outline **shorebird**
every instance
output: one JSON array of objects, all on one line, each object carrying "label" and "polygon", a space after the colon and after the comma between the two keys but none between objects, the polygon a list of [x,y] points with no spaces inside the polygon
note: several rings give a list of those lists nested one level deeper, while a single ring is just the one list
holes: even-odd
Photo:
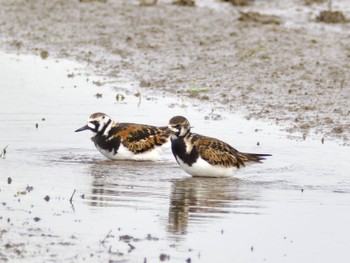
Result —
[{"label": "shorebird", "polygon": [[177,162],[184,171],[193,176],[210,177],[219,177],[232,176],[237,169],[245,166],[247,162],[260,162],[271,154],[244,153],[240,152],[228,144],[220,140],[191,132],[191,127],[189,122],[184,116],[176,116],[170,119],[168,127],[172,134],[171,137],[171,148],[174,156]]},{"label": "shorebird", "polygon": [[154,160],[159,159],[160,155],[165,148],[170,148],[169,131],[166,126],[162,127],[131,123],[121,123],[115,122],[107,115],[103,113],[95,113],[90,116],[86,125],[76,130],[75,132],[80,132],[85,130],[89,130],[94,134],[91,138],[98,150],[106,157],[113,160],[127,159],[132,160]]}]

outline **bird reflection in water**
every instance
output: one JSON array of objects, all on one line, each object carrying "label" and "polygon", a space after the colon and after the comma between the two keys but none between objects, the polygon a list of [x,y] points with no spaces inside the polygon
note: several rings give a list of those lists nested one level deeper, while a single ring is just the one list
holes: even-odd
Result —
[{"label": "bird reflection in water", "polygon": [[171,188],[168,227],[168,231],[175,234],[186,234],[189,222],[199,224],[208,218],[215,218],[222,217],[226,214],[231,213],[249,214],[251,213],[256,214],[258,210],[255,200],[257,196],[256,190],[250,188],[248,183],[239,179],[231,178],[197,178],[192,177],[174,181]]},{"label": "bird reflection in water", "polygon": [[227,178],[199,178],[187,177],[184,179],[172,179],[179,176],[179,170],[175,163],[157,163],[156,168],[152,162],[118,161],[98,161],[90,165],[90,173],[92,177],[92,184],[91,191],[85,195],[85,200],[88,205],[98,207],[124,207],[137,209],[157,211],[157,214],[164,214],[164,219],[163,223],[167,226],[167,231],[174,234],[186,234],[189,224],[198,224],[205,223],[205,220],[216,218],[222,218],[229,214],[256,214],[260,211],[256,201],[259,195],[258,186],[251,182],[231,177]]},{"label": "bird reflection in water", "polygon": [[90,173],[92,177],[92,182],[91,193],[86,194],[86,198],[87,204],[91,206],[110,207],[129,207],[137,209],[158,209],[160,203],[165,203],[169,196],[169,181],[165,182],[162,178],[166,171],[174,168],[176,164],[163,162],[158,162],[155,169],[155,162],[139,161],[124,161],[102,161],[95,163],[90,166]]},{"label": "bird reflection in water", "polygon": [[111,179],[114,179],[113,173],[118,176],[119,172],[117,168],[119,163],[111,161],[102,161],[91,165],[90,170],[92,177],[92,184],[91,193],[85,198],[89,200],[88,204],[92,206],[102,206],[100,207],[109,206],[113,206],[114,200],[115,202],[116,197],[120,195],[120,192],[118,187],[118,183]]}]

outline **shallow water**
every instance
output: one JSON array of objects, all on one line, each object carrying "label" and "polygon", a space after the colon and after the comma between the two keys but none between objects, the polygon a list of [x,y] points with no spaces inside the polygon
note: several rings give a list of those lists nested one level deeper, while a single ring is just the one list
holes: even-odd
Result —
[{"label": "shallow water", "polygon": [[[2,82],[0,90],[0,151],[8,144],[6,156],[0,160],[0,259],[31,261],[97,261],[156,262],[162,260],[184,262],[190,258],[192,262],[312,262],[346,262],[350,254],[348,247],[350,240],[350,160],[349,149],[328,141],[322,144],[320,138],[302,140],[300,135],[287,135],[274,126],[261,122],[245,120],[238,115],[233,116],[224,112],[212,112],[210,106],[182,99],[154,95],[133,87],[126,89],[134,84],[88,76],[80,65],[66,61],[43,60],[37,57],[0,54],[0,73]],[[196,132],[220,138],[242,151],[274,154],[262,164],[253,165],[239,171],[235,177],[222,179],[204,178],[192,178],[180,170],[169,151],[160,162],[109,161],[97,152],[89,138],[89,133],[74,133],[74,130],[85,124],[89,115],[97,111],[108,113],[117,121],[165,125],[173,115],[183,114],[189,118]],[[126,97],[121,101],[116,100],[117,93]],[[102,98],[95,97],[101,92]],[[135,96],[138,91],[142,96]]]}]

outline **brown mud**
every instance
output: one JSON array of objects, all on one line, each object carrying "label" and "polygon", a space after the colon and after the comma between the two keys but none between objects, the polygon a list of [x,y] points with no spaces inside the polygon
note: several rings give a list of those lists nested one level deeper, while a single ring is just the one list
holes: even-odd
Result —
[{"label": "brown mud", "polygon": [[[95,73],[118,78],[126,76],[131,79],[140,81],[140,87],[145,87],[149,90],[179,94],[207,100],[232,112],[244,112],[247,118],[266,119],[284,126],[291,132],[300,132],[304,135],[318,133],[327,138],[338,138],[342,142],[348,144],[350,129],[349,115],[350,101],[350,48],[349,23],[343,23],[328,27],[319,26],[313,10],[327,9],[327,3],[311,3],[307,6],[301,1],[295,1],[284,5],[280,0],[269,3],[257,0],[247,7],[238,7],[222,2],[214,3],[216,8],[197,6],[193,7],[173,5],[169,2],[158,1],[154,6],[143,6],[137,1],[40,1],[1,0],[0,16],[2,35],[1,42],[3,49],[20,53],[31,53],[71,59],[83,62]],[[273,15],[273,22],[264,16],[269,14],[256,15],[253,21],[240,21],[241,11],[260,12],[261,6]],[[296,26],[288,26],[290,16],[285,16],[284,12],[290,13],[287,8],[293,10],[293,20],[297,21],[306,16],[306,20]]]}]

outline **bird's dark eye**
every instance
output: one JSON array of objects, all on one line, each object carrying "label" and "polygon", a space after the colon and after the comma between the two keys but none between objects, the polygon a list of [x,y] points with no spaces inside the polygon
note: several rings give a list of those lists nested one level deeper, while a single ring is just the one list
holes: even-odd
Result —
[{"label": "bird's dark eye", "polygon": [[105,119],[105,116],[102,116],[102,119]]}]

